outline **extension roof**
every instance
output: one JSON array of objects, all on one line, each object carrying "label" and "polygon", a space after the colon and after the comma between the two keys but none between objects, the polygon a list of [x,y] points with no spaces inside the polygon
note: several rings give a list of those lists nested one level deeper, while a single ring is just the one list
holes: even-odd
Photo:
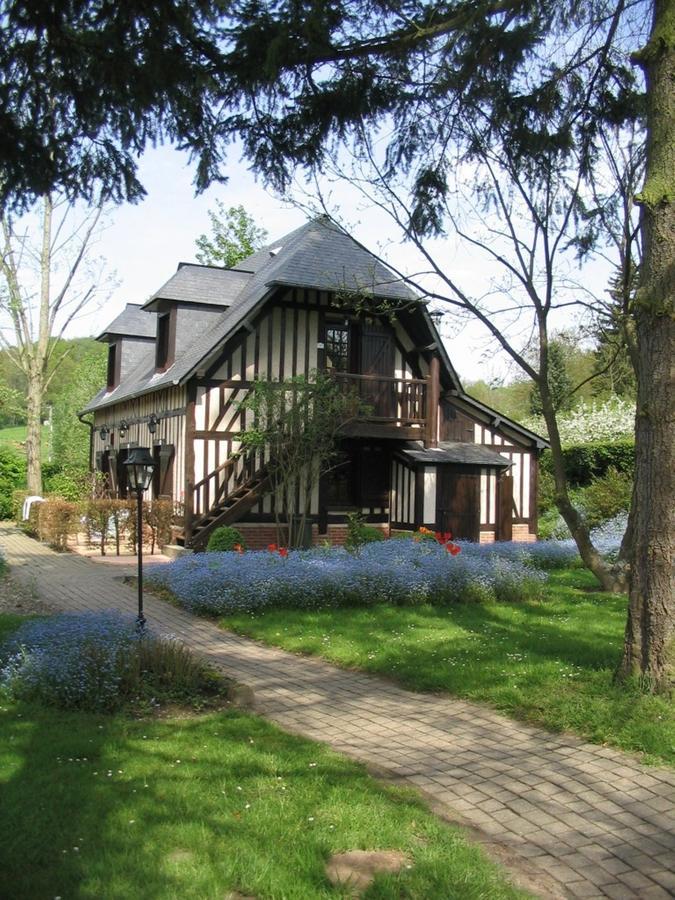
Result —
[{"label": "extension roof", "polygon": [[479,444],[460,442],[440,442],[438,448],[425,448],[422,441],[408,441],[400,450],[403,456],[417,463],[430,464],[448,463],[464,465],[475,465],[483,467],[495,467],[506,468],[512,465],[510,461],[496,452]]}]

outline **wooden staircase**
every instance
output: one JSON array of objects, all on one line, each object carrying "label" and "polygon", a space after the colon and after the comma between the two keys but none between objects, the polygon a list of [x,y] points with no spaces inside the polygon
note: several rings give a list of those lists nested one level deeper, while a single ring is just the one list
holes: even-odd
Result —
[{"label": "wooden staircase", "polygon": [[196,519],[192,523],[190,536],[186,543],[191,549],[201,550],[205,548],[209,536],[215,528],[231,524],[237,521],[251,509],[269,489],[269,478],[264,467],[252,475],[234,490],[220,499],[210,508],[206,514]]}]

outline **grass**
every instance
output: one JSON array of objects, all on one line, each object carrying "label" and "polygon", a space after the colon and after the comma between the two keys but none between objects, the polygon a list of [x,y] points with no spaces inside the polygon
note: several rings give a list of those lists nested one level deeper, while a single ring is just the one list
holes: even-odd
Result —
[{"label": "grass", "polygon": [[476,605],[458,605],[448,608],[423,607],[411,608],[388,607],[310,612],[280,609],[255,616],[241,614],[219,620],[223,627],[294,652],[318,655],[341,666],[389,676],[408,688],[420,691],[444,693],[487,703],[514,717],[554,730],[575,732],[589,740],[645,754],[645,762],[675,764],[675,706],[666,699],[643,694],[633,685],[618,688],[611,680],[621,652],[626,615],[626,598],[596,591],[594,577],[584,569],[570,569],[551,573],[546,600],[540,603]]},{"label": "grass", "polygon": [[[400,849],[410,855],[414,865],[397,875],[379,876],[365,896],[369,898],[477,898],[493,900],[522,897],[460,832],[434,818],[412,792],[381,786],[360,766],[313,742],[288,735],[255,716],[233,711],[160,719],[68,712],[5,701],[0,706],[0,872],[13,900],[64,897],[116,900],[165,900],[169,898],[221,900],[233,890],[263,898],[338,898],[349,894],[328,884],[323,868],[331,853],[351,849]],[[17,617],[0,616],[0,629],[6,633],[15,626]]]},{"label": "grass", "polygon": [[[13,426],[0,429],[0,445],[7,445],[18,451],[23,452],[27,433],[27,429],[25,425]],[[43,462],[47,461],[48,457],[50,434],[48,426],[42,426],[41,430],[42,442],[42,454]]]}]

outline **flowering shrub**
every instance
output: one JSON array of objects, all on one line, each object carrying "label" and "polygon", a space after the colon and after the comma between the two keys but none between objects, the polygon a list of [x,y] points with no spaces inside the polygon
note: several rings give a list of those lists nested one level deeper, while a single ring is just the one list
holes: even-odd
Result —
[{"label": "flowering shrub", "polygon": [[529,600],[539,596],[547,576],[518,558],[486,553],[476,544],[476,554],[465,547],[460,555],[453,555],[444,544],[402,539],[366,544],[357,557],[341,548],[289,552],[286,556],[263,551],[240,554],[210,553],[182,557],[153,571],[148,577],[150,581],[169,590],[185,608],[194,612],[213,615],[257,611],[276,607],[313,609],[381,604],[411,605],[427,603],[444,604],[456,602]]},{"label": "flowering shrub", "polygon": [[[581,403],[568,413],[558,417],[558,425],[563,445],[613,440],[633,435],[635,426],[635,404],[618,396],[602,403]],[[521,422],[524,426],[540,434],[546,434],[546,426],[541,418],[535,417]]]},{"label": "flowering shrub", "polygon": [[118,705],[120,688],[129,664],[129,651],[133,643],[138,640],[134,618],[112,611],[57,615],[44,620],[25,622],[12,636],[0,653],[0,682],[14,697],[38,701],[65,708],[108,709]]},{"label": "flowering shrub", "polygon": [[158,699],[203,701],[205,695],[221,693],[225,682],[201,662],[178,640],[146,633],[140,640],[134,617],[112,610],[79,614],[66,613],[43,620],[24,623],[0,649],[0,685],[13,697],[62,707],[101,711],[113,710],[126,702],[148,699],[156,706]]}]

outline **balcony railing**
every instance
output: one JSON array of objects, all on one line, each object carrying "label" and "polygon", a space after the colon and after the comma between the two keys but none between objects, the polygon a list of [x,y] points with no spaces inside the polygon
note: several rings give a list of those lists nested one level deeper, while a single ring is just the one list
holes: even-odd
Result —
[{"label": "balcony railing", "polygon": [[371,422],[407,426],[425,426],[427,419],[427,400],[428,382],[423,379],[407,379],[374,375],[361,375],[334,371],[331,376],[346,390],[354,391],[362,402],[362,410],[358,418]]}]

